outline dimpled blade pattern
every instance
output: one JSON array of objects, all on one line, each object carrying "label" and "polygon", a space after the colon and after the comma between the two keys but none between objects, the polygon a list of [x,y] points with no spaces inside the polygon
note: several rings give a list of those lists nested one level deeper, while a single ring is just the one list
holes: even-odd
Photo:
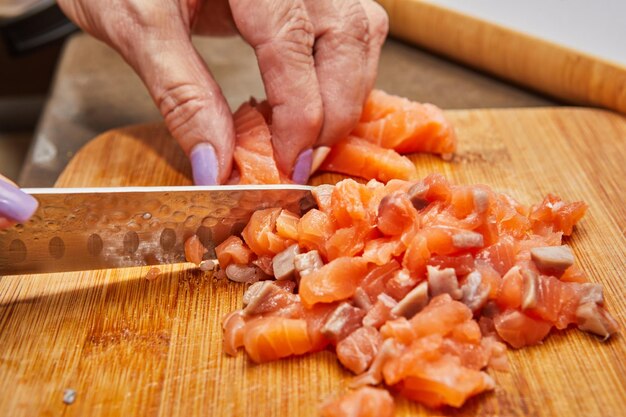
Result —
[{"label": "dimpled blade pattern", "polygon": [[68,189],[66,194],[62,189],[43,189],[30,191],[40,202],[40,208],[29,221],[0,232],[0,275],[69,271],[149,265],[184,262],[184,241],[195,233],[209,250],[207,258],[215,257],[213,248],[229,236],[239,234],[255,210],[272,207],[281,207],[300,214],[314,205],[309,186],[278,186],[178,187],[148,187],[129,189]]}]

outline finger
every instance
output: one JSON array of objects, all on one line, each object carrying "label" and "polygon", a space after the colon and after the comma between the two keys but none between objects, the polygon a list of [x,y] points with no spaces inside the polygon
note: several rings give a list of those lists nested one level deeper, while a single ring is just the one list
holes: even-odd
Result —
[{"label": "finger", "polygon": [[368,23],[367,16],[359,0],[307,0],[307,7],[316,31],[316,39],[314,51],[316,72],[319,82],[324,112],[324,123],[316,144],[329,146],[347,135],[358,122],[366,94],[366,76],[368,44]]},{"label": "finger", "polygon": [[275,156],[279,169],[288,174],[296,181],[300,182],[308,177],[311,164],[311,148],[319,135],[323,117],[322,102],[312,54],[314,39],[313,27],[302,0],[288,1],[231,0],[231,8],[235,23],[242,36],[255,50],[268,101],[272,108],[272,139],[275,151]]},{"label": "finger", "polygon": [[38,203],[36,199],[30,195],[25,193],[14,185],[0,178],[0,228],[5,228],[9,226],[14,222],[25,222],[31,217],[38,207]]},{"label": "finger", "polygon": [[382,47],[388,34],[389,26],[388,16],[384,8],[374,1],[370,0],[360,0],[362,6],[367,16],[369,32],[369,37],[366,68],[365,73],[366,78],[365,82],[367,94],[374,88],[378,70],[378,65]]},{"label": "finger", "polygon": [[183,25],[177,29],[170,29],[163,34],[149,30],[142,34],[141,38],[128,47],[119,49],[122,54],[140,76],[158,107],[170,132],[191,159],[194,183],[201,185],[212,185],[225,182],[230,174],[234,147],[235,133],[231,111],[218,85],[211,75],[208,68],[191,43],[189,36]]}]

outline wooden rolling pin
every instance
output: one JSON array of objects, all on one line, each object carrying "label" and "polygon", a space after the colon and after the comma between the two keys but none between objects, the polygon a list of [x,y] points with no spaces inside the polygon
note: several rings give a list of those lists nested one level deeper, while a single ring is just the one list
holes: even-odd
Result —
[{"label": "wooden rolling pin", "polygon": [[378,0],[389,14],[391,35],[471,66],[573,104],[588,105],[606,108],[626,114],[626,69],[622,66],[525,34],[421,0]]}]

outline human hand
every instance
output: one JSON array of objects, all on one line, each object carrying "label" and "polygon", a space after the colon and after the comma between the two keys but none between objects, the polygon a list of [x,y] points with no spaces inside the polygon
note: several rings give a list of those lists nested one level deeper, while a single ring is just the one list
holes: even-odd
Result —
[{"label": "human hand", "polygon": [[273,143],[278,167],[298,182],[306,182],[311,164],[311,148],[331,144],[348,134],[358,121],[363,104],[375,81],[380,50],[387,33],[387,16],[381,7],[371,0],[229,0],[65,0],[59,0],[59,4],[68,16],[89,33],[116,49],[140,76],[158,107],[170,131],[191,158],[195,184],[213,184],[225,182],[230,174],[235,135],[231,112],[221,90],[190,41],[191,33],[208,35],[238,32],[255,50],[268,101],[273,109]]},{"label": "human hand", "polygon": [[24,222],[29,219],[38,207],[38,203],[36,199],[20,190],[17,186],[5,177],[0,174],[0,230],[8,228],[17,222]]}]

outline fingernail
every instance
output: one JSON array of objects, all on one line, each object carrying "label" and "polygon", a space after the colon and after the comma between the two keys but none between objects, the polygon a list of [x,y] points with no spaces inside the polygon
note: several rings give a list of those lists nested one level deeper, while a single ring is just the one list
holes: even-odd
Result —
[{"label": "fingernail", "polygon": [[296,183],[300,184],[304,184],[308,181],[311,169],[312,163],[312,149],[307,149],[301,153],[296,160],[292,176],[292,180]]},{"label": "fingernail", "polygon": [[199,143],[191,150],[190,157],[192,168],[192,172],[194,183],[197,185],[217,185],[218,163],[215,149],[210,143]]},{"label": "fingernail", "polygon": [[17,222],[25,222],[31,217],[38,207],[38,203],[36,199],[30,195],[25,193],[18,188],[4,181],[0,181],[0,215]]}]

